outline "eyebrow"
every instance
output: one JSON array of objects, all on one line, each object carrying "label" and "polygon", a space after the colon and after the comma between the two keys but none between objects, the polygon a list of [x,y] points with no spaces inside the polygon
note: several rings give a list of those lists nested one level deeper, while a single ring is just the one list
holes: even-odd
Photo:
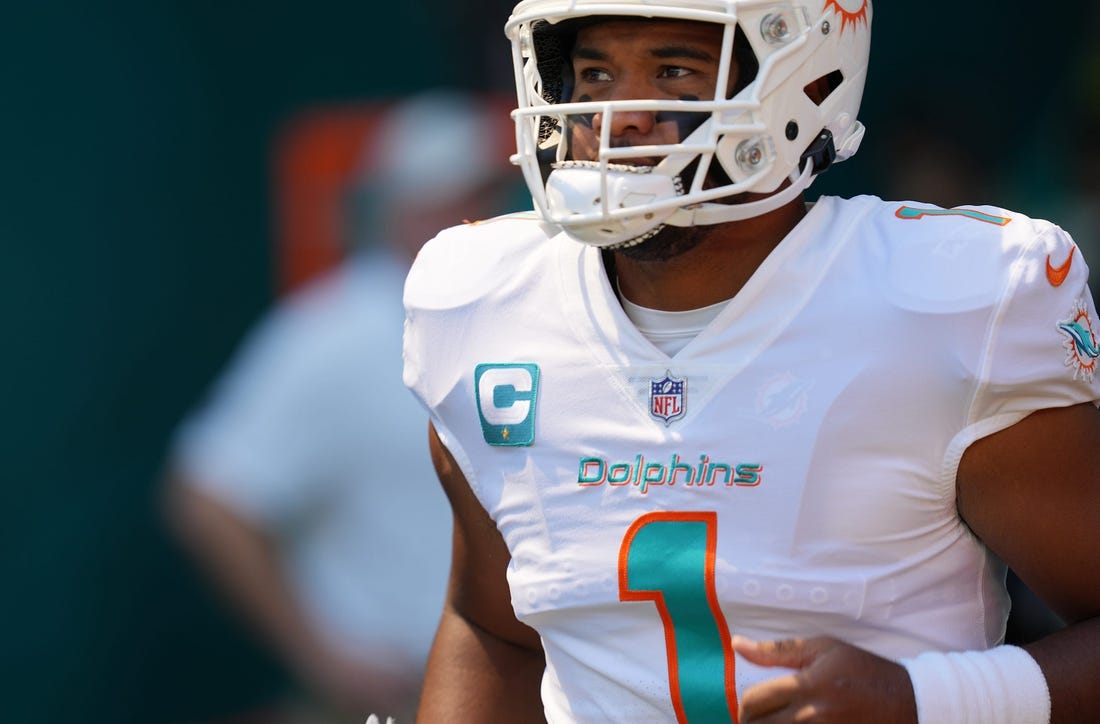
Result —
[{"label": "eyebrow", "polygon": [[[664,46],[655,48],[649,51],[649,55],[655,58],[662,59],[688,58],[703,61],[714,61],[714,56],[710,53],[696,47],[679,45],[677,46]],[[604,52],[594,48],[585,46],[578,46],[573,49],[572,58],[579,59],[597,61],[607,60],[609,56]]]},{"label": "eyebrow", "polygon": [[676,58],[688,58],[703,61],[714,61],[714,55],[699,48],[690,46],[667,46],[654,49],[649,53],[654,57],[663,59]]}]

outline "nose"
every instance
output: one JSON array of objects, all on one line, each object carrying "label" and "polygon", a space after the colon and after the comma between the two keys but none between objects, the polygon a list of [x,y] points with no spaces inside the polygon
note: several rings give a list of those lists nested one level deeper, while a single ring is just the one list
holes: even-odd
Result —
[{"label": "nose", "polygon": [[[620,138],[629,134],[644,135],[651,133],[655,125],[656,114],[652,111],[619,111],[612,111],[609,115],[611,127],[610,134],[612,138]],[[596,113],[592,120],[594,130],[599,133],[605,121],[603,113]]]},{"label": "nose", "polygon": [[[656,113],[652,111],[630,111],[616,110],[609,113],[607,120],[602,113],[594,114],[592,119],[593,127],[597,132],[601,132],[604,122],[609,120],[611,125],[610,134],[612,138],[620,138],[629,134],[646,135],[652,132],[656,124]],[[653,97],[653,89],[646,87],[635,87],[640,84],[622,83],[616,86],[615,91],[608,100],[633,100]]]}]

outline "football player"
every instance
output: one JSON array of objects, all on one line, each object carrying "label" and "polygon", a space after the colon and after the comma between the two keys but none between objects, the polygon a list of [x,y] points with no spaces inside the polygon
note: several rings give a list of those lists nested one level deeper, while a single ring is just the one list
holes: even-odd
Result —
[{"label": "football player", "polygon": [[[947,209],[912,201],[824,197],[808,206],[803,193],[819,174],[855,153],[865,130],[857,118],[867,68],[872,8],[869,0],[523,0],[508,21],[518,88],[517,156],[538,212],[445,231],[423,249],[406,282],[405,380],[432,415],[431,454],[456,516],[449,594],[433,649],[420,714],[421,721],[679,722],[1094,722],[1100,704],[1100,380],[1095,373],[1099,327],[1080,251],[1060,227],[993,206]],[[1006,564],[1066,620],[1067,628],[1023,648],[1004,644]]]}]

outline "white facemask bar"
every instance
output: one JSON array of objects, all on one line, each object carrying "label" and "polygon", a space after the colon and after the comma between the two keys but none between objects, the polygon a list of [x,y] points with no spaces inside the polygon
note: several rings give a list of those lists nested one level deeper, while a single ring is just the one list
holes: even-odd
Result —
[{"label": "white facemask bar", "polygon": [[[763,199],[735,204],[714,202],[751,191],[764,194],[770,191],[753,188],[772,172],[777,156],[769,144],[767,126],[760,120],[761,104],[757,99],[730,100],[722,96],[733,63],[736,16],[732,3],[726,13],[692,10],[677,12],[662,8],[661,18],[712,21],[723,25],[723,45],[715,96],[711,101],[663,101],[645,100],[551,103],[540,95],[542,90],[537,63],[529,57],[524,61],[522,43],[513,43],[521,107],[512,114],[517,121],[517,153],[512,160],[521,167],[537,208],[550,221],[568,227],[619,221],[637,217],[641,211],[663,217],[663,223],[681,226],[714,224],[754,217],[794,200],[811,184],[816,170],[810,160],[792,170],[783,183],[767,184],[781,189]],[[597,160],[583,163],[591,173],[600,173],[599,192],[589,212],[579,213],[576,208],[555,214],[550,207],[536,153],[540,117],[554,117],[562,130],[568,128],[567,117],[602,113],[603,117]],[[612,208],[608,189],[617,158],[660,157],[659,163],[648,171],[680,182],[679,174],[696,159],[700,161],[689,188],[674,196],[636,207]],[[610,136],[611,121],[615,112],[641,111],[710,114],[704,121],[679,144],[612,148]],[[711,189],[703,189],[720,138],[727,136],[746,138],[759,137],[766,160],[748,176],[744,167],[740,167],[742,180]],[[761,63],[758,78],[767,77],[770,67],[801,51],[808,39],[821,36],[810,34],[798,37]],[[626,15],[620,6],[585,6],[585,15]],[[556,139],[559,165],[567,152],[565,139]],[[544,15],[514,19],[510,27]]]}]

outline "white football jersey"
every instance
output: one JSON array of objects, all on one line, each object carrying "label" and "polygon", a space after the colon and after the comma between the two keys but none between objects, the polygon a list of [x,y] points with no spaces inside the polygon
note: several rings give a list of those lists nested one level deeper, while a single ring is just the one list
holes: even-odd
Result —
[{"label": "white football jersey", "polygon": [[540,633],[548,662],[541,691],[550,722],[728,721],[745,686],[780,673],[750,665],[731,653],[730,634],[762,639],[832,635],[892,659],[925,651],[982,649],[1002,641],[1007,613],[1003,566],[969,531],[956,512],[954,473],[969,443],[1011,425],[1033,411],[1100,399],[1096,315],[1086,283],[1087,267],[1070,237],[1054,225],[992,207],[947,210],[911,203],[823,197],[712,322],[674,357],[660,352],[627,319],[609,281],[599,251],[571,240],[527,214],[447,230],[423,249],[406,283],[405,380],[422,402],[512,552],[508,575],[515,614]]}]

